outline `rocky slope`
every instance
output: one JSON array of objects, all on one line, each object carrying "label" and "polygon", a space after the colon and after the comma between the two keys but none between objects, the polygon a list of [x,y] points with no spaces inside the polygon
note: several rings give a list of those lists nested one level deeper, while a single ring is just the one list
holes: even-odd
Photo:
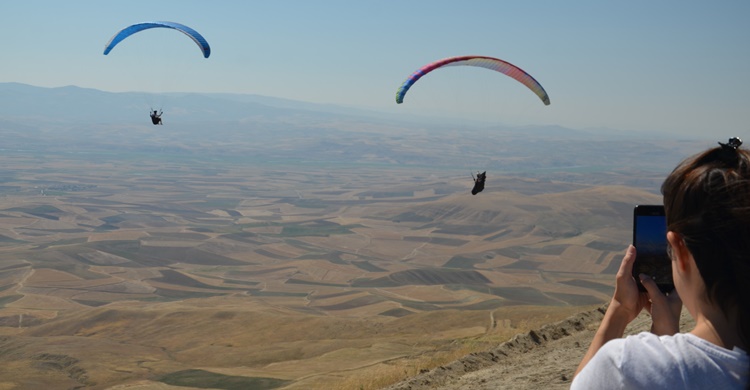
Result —
[{"label": "rocky slope", "polygon": [[[584,355],[604,313],[606,306],[591,311],[580,313],[565,320],[519,335],[490,351],[472,354],[391,386],[386,390],[478,390],[501,389],[565,389],[569,388],[575,370]],[[645,311],[626,328],[626,334],[633,334],[649,330],[651,323],[650,316]],[[694,326],[694,322],[686,310],[682,310],[681,331],[688,331]]]}]

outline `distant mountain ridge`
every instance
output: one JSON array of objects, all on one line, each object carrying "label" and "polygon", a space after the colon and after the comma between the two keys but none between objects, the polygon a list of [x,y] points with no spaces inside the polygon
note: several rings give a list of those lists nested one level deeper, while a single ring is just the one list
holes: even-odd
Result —
[{"label": "distant mountain ridge", "polygon": [[476,122],[454,118],[425,117],[330,104],[314,103],[253,94],[180,92],[160,93],[136,92],[109,92],[91,88],[78,87],[73,85],[48,88],[13,82],[0,83],[0,119],[15,122],[27,122],[40,121],[44,122],[111,123],[141,123],[144,117],[148,121],[148,110],[164,108],[169,123],[186,123],[233,122],[255,120],[275,121],[288,118],[322,120],[350,120],[392,124],[397,123],[407,126],[428,126],[432,129],[453,129],[460,127],[535,133],[539,135],[559,135],[585,137],[595,132],[611,135],[622,134],[616,130],[602,129],[576,130],[554,125],[512,127],[496,123]]},{"label": "distant mountain ridge", "polygon": [[[0,118],[12,119],[93,122],[112,123],[126,121],[130,122],[142,117],[148,119],[148,109],[154,108],[150,102],[163,102],[169,113],[169,120],[175,122],[229,120],[235,121],[256,116],[275,118],[297,114],[303,108],[278,107],[282,104],[273,104],[276,100],[269,98],[266,104],[261,103],[259,98],[254,100],[239,98],[244,95],[187,93],[155,94],[140,92],[107,92],[99,90],[74,86],[47,88],[17,83],[0,83]],[[307,110],[307,115],[313,115],[315,111]]]},{"label": "distant mountain ridge", "polygon": [[165,109],[172,123],[187,122],[237,121],[251,119],[276,120],[287,117],[299,117],[328,120],[344,117],[390,122],[395,121],[461,124],[459,119],[428,118],[329,104],[314,103],[252,94],[179,92],[156,93],[140,92],[109,92],[96,89],[70,86],[48,88],[13,82],[0,83],[0,118],[29,120],[80,121],[111,123],[129,121],[146,116],[149,109]]},{"label": "distant mountain ridge", "polygon": [[[136,92],[115,93],[73,86],[46,88],[17,83],[0,83],[0,137],[3,150],[33,150],[48,155],[52,153],[105,153],[111,156],[116,153],[171,153],[198,158],[240,158],[249,163],[265,162],[332,163],[343,166],[359,164],[378,164],[447,169],[500,171],[596,184],[617,182],[617,176],[595,178],[591,173],[639,169],[655,172],[666,172],[688,153],[699,149],[695,140],[678,139],[662,134],[631,133],[608,130],[580,130],[554,125],[507,126],[446,121],[440,118],[429,119],[334,105],[311,103],[265,96],[222,93],[177,93],[155,94]],[[164,103],[164,126],[152,126],[147,110],[163,106],[148,104],[156,101]],[[566,177],[554,172],[567,171]]]},{"label": "distant mountain ridge", "polygon": [[141,117],[148,119],[148,109],[164,109],[170,123],[189,123],[234,122],[252,120],[275,121],[288,118],[320,120],[349,120],[401,125],[411,127],[427,126],[433,130],[462,128],[483,129],[495,132],[499,130],[511,132],[572,137],[588,137],[594,134],[615,138],[664,137],[664,134],[626,132],[607,128],[573,129],[557,125],[541,125],[509,126],[501,124],[446,117],[428,117],[332,104],[315,103],[253,94],[180,92],[153,93],[143,92],[111,92],[71,85],[59,87],[42,87],[14,82],[0,82],[0,119],[16,122],[39,121],[46,122],[109,123],[142,123]]}]

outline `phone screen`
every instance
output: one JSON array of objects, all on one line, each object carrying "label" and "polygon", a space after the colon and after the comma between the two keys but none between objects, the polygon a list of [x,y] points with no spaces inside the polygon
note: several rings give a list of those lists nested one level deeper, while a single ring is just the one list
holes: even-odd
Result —
[{"label": "phone screen", "polygon": [[637,205],[634,211],[634,229],[633,244],[636,248],[637,254],[633,269],[633,275],[638,284],[639,290],[646,291],[640,282],[638,275],[642,273],[651,276],[655,281],[662,292],[668,292],[674,289],[672,274],[671,261],[667,253],[666,224],[663,206],[649,205]]}]

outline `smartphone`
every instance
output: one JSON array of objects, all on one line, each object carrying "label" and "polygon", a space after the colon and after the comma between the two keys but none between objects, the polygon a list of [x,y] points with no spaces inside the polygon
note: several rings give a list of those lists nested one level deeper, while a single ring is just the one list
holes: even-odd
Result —
[{"label": "smartphone", "polygon": [[651,276],[663,293],[672,291],[674,287],[671,262],[667,252],[666,221],[664,207],[660,205],[637,205],[634,209],[633,238],[633,244],[636,248],[637,255],[633,268],[633,275],[641,292],[646,291],[641,283],[638,275],[642,273]]}]

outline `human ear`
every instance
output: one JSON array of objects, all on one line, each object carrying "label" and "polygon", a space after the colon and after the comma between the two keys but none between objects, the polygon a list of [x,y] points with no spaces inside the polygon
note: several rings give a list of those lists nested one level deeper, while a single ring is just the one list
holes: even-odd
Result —
[{"label": "human ear", "polygon": [[672,250],[672,261],[676,262],[679,270],[683,272],[688,268],[688,263],[690,254],[686,246],[684,241],[680,235],[672,231],[667,231],[667,240]]}]

